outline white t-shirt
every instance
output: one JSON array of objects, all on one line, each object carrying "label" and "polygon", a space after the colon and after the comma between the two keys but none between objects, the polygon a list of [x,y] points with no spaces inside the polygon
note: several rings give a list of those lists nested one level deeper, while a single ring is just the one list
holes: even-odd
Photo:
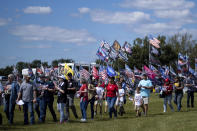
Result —
[{"label": "white t-shirt", "polygon": [[125,90],[123,89],[119,89],[118,92],[119,90],[120,102],[123,102],[124,101],[123,97],[125,94]]},{"label": "white t-shirt", "polygon": [[140,93],[139,94],[135,93],[135,98],[134,99],[135,101],[135,105],[139,106],[143,103],[141,103],[142,99],[142,97]]},{"label": "white t-shirt", "polygon": [[102,87],[96,87],[96,92],[100,100],[101,99],[103,98],[104,88]]}]

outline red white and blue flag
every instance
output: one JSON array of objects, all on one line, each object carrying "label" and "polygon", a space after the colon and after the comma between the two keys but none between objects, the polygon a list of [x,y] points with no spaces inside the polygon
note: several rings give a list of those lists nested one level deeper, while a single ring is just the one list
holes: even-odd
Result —
[{"label": "red white and blue flag", "polygon": [[102,66],[100,66],[99,71],[99,76],[102,80],[106,80],[107,78],[107,70]]},{"label": "red white and blue flag", "polygon": [[80,78],[85,78],[87,81],[90,77],[90,73],[85,69],[81,66],[80,67],[80,72],[79,70],[80,74]]},{"label": "red white and blue flag", "polygon": [[155,47],[156,48],[160,48],[160,44],[159,46],[160,41],[152,36],[151,34],[149,37],[149,43]]},{"label": "red white and blue flag", "polygon": [[94,65],[92,69],[92,74],[94,78],[95,79],[99,79],[99,74],[97,69]]}]

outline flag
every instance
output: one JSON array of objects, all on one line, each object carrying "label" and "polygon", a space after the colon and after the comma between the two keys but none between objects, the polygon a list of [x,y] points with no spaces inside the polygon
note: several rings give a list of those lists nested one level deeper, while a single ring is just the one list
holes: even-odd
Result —
[{"label": "flag", "polygon": [[134,66],[134,73],[139,75],[142,74],[142,71],[138,69]]},{"label": "flag", "polygon": [[116,76],[116,72],[115,71],[111,66],[107,66],[107,75],[111,77],[115,77]]},{"label": "flag", "polygon": [[99,69],[99,75],[102,80],[106,80],[107,78],[107,73],[106,69],[102,66],[100,66]]},{"label": "flag", "polygon": [[108,55],[104,49],[100,47],[97,52],[97,56],[98,56],[100,60],[105,61],[107,62],[108,60]]},{"label": "flag", "polygon": [[90,73],[85,69],[81,66],[80,67],[80,78],[85,78],[87,81],[90,77]]},{"label": "flag", "polygon": [[134,77],[134,73],[133,72],[129,67],[129,66],[125,64],[125,73],[129,78]]},{"label": "flag", "polygon": [[13,69],[12,73],[16,76],[18,74],[18,70],[17,70],[15,65],[13,65]]},{"label": "flag", "polygon": [[173,68],[170,66],[170,73],[175,76],[176,76],[176,74]]},{"label": "flag", "polygon": [[92,69],[92,74],[95,79],[99,79],[99,76],[98,71],[94,65]]},{"label": "flag", "polygon": [[159,40],[153,37],[152,36],[151,34],[149,37],[149,43],[155,47],[156,48],[160,48],[159,43],[161,42]]},{"label": "flag", "polygon": [[178,55],[178,59],[185,61],[186,61],[185,58],[185,56],[180,53]]},{"label": "flag", "polygon": [[45,70],[42,64],[41,67],[40,67],[43,74],[45,74]]},{"label": "flag", "polygon": [[111,48],[109,44],[107,42],[103,41],[102,40],[100,47],[106,51],[106,52],[110,52],[110,48]]},{"label": "flag", "polygon": [[153,46],[151,46],[151,53],[155,55],[159,55],[159,51]]},{"label": "flag", "polygon": [[118,53],[115,49],[111,48],[109,55],[109,56],[112,60],[116,60],[117,56],[118,58]]},{"label": "flag", "polygon": [[195,73],[195,72],[189,65],[189,72],[194,75]]},{"label": "flag", "polygon": [[120,49],[119,53],[118,57],[119,55],[119,58],[127,62],[128,60],[127,54],[125,52],[124,53],[122,49]]},{"label": "flag", "polygon": [[178,60],[178,64],[181,66],[183,66],[187,64],[187,62],[180,60]]},{"label": "flag", "polygon": [[144,70],[150,79],[155,79],[155,75],[154,72],[151,71],[148,67],[144,65]]},{"label": "flag", "polygon": [[156,74],[158,73],[158,70],[152,65],[150,65],[150,69]]},{"label": "flag", "polygon": [[36,74],[40,74],[39,75],[43,74],[42,70],[40,68],[36,68]]},{"label": "flag", "polygon": [[168,78],[169,74],[169,67],[167,66],[165,66],[165,74]]},{"label": "flag", "polygon": [[71,75],[74,76],[74,72],[65,62],[64,71],[64,75],[67,80],[68,80],[68,75],[67,77],[68,73],[69,73],[73,74]]},{"label": "flag", "polygon": [[119,52],[119,51],[121,47],[118,41],[116,40],[115,40],[112,46],[112,48],[118,52]]},{"label": "flag", "polygon": [[165,70],[161,67],[159,67],[159,71],[163,79],[166,79],[167,77],[165,74]]},{"label": "flag", "polygon": [[127,42],[125,42],[122,48],[122,50],[126,52],[131,55],[132,53],[132,49],[131,45]]}]

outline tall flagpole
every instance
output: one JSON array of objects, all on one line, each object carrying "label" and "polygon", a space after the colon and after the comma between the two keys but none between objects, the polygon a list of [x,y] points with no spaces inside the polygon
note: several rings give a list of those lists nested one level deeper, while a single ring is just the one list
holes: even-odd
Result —
[{"label": "tall flagpole", "polygon": [[150,58],[150,42],[149,44],[149,60],[148,62],[149,66],[149,70],[150,68],[150,63],[151,65]]}]

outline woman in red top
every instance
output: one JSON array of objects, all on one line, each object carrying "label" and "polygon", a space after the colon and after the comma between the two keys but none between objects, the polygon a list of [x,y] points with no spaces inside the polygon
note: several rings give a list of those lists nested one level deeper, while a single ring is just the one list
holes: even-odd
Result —
[{"label": "woman in red top", "polygon": [[82,116],[81,122],[82,120],[82,122],[86,122],[87,120],[87,116],[86,112],[88,103],[88,87],[87,83],[85,79],[82,79],[81,82],[82,85],[79,91],[78,92],[80,95],[80,105]]},{"label": "woman in red top", "polygon": [[117,112],[114,107],[115,101],[116,103],[117,96],[119,96],[118,89],[117,85],[115,84],[114,77],[109,77],[109,83],[106,88],[106,91],[105,96],[107,100],[109,113],[109,117],[112,118],[112,112],[114,112],[114,116],[117,117]]},{"label": "woman in red top", "polygon": [[165,82],[164,85],[162,89],[165,95],[164,98],[164,102],[163,106],[164,108],[164,112],[166,112],[167,108],[167,101],[169,106],[170,107],[172,112],[174,112],[174,109],[171,103],[172,97],[173,86],[170,84],[170,80],[168,78],[166,80],[165,78]]}]

